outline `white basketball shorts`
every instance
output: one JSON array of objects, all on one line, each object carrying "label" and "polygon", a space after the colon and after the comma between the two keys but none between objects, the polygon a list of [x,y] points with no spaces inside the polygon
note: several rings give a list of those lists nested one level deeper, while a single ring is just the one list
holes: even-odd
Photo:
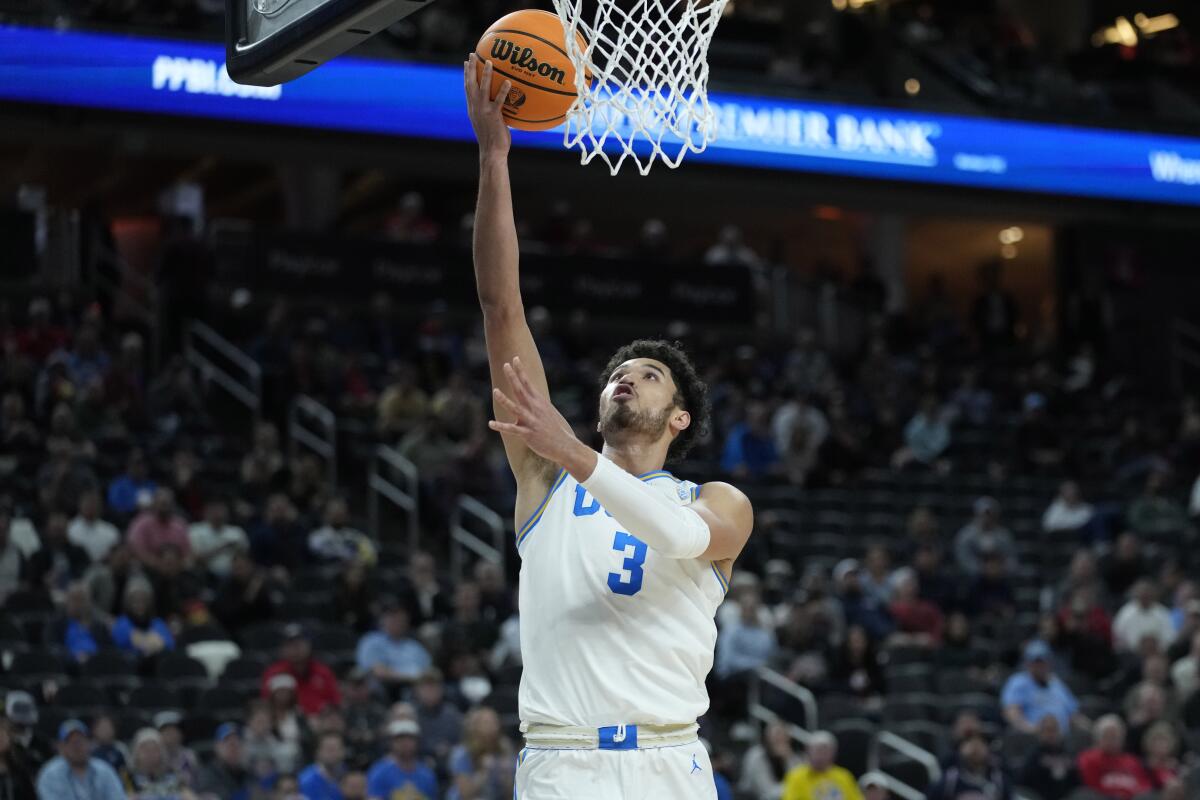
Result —
[{"label": "white basketball shorts", "polygon": [[685,744],[643,749],[612,750],[594,749],[523,749],[519,754],[514,800],[716,800],[717,795],[708,754],[700,741]]}]

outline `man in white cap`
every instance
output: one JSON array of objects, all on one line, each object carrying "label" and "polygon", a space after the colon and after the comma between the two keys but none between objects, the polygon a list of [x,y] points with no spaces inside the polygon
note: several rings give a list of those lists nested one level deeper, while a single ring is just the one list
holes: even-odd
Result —
[{"label": "man in white cap", "polygon": [[37,780],[38,800],[62,800],[69,798],[80,800],[127,800],[127,796],[116,773],[108,764],[91,756],[92,744],[88,727],[76,718],[64,722],[59,726],[58,737],[60,755],[50,760],[42,769]]},{"label": "man in white cap", "polygon": [[436,778],[433,772],[418,757],[419,724],[410,719],[399,719],[391,722],[387,728],[387,734],[390,738],[389,754],[378,760],[371,768],[368,774],[368,796],[373,797],[387,798],[398,796],[419,800],[435,800],[439,796]]},{"label": "man in white cap", "polygon": [[37,706],[32,696],[26,691],[9,691],[5,698],[5,716],[11,724],[15,748],[23,761],[28,764],[43,764],[54,756],[54,748],[46,738],[37,733],[35,727],[40,719]]}]

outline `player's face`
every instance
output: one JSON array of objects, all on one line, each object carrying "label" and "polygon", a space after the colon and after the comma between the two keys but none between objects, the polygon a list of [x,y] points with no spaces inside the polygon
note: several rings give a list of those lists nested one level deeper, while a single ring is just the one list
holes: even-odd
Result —
[{"label": "player's face", "polygon": [[618,366],[609,377],[600,399],[600,418],[599,429],[608,442],[614,439],[645,438],[658,439],[673,425],[680,431],[690,425],[690,415],[676,406],[675,399],[677,388],[669,369],[665,364],[653,359],[638,358],[628,361]]}]

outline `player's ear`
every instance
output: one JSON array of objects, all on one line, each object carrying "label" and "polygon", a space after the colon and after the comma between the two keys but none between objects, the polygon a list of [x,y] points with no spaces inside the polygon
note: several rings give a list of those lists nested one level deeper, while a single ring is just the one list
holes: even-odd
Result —
[{"label": "player's ear", "polygon": [[678,434],[690,427],[691,421],[691,417],[689,412],[685,410],[680,410],[675,413],[672,418],[670,424],[672,429]]}]

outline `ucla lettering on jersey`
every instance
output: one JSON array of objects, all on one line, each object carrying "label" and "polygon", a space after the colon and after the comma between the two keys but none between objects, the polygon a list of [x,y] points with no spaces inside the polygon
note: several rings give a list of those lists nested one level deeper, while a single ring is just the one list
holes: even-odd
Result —
[{"label": "ucla lettering on jersey", "polygon": [[[521,723],[590,727],[624,724],[671,724],[693,722],[707,710],[709,702],[704,683],[712,664],[717,632],[714,615],[728,588],[728,580],[710,561],[669,559],[658,555],[632,531],[625,530],[576,480],[561,470],[536,512],[518,529],[517,546],[522,559],[519,593],[523,671],[519,697]],[[651,487],[684,506],[696,501],[700,487],[658,470],[639,477]]]}]

